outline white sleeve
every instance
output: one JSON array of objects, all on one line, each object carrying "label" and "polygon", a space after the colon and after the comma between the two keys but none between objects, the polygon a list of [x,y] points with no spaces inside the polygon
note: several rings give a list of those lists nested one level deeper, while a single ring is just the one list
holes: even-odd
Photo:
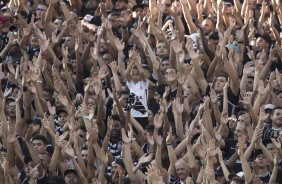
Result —
[{"label": "white sleeve", "polygon": [[149,82],[146,78],[146,82],[142,81],[142,83],[141,83],[144,88],[147,89],[149,88]]}]

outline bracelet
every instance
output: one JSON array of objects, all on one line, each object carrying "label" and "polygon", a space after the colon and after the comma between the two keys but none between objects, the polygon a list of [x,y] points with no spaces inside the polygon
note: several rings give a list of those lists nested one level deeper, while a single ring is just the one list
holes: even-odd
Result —
[{"label": "bracelet", "polygon": [[172,145],[170,142],[169,144],[165,144],[168,145]]},{"label": "bracelet", "polygon": [[42,81],[38,80],[37,79],[37,83],[44,83]]}]

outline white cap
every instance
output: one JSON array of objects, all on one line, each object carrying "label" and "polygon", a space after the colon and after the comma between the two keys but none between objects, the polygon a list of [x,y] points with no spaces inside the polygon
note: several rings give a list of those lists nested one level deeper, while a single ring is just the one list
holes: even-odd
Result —
[{"label": "white cap", "polygon": [[267,104],[263,107],[266,109],[269,109],[274,110],[275,106],[272,104]]}]

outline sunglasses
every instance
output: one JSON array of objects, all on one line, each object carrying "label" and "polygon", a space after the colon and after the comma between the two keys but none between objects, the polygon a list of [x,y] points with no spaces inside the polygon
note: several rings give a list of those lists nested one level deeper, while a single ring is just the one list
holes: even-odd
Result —
[{"label": "sunglasses", "polygon": [[170,7],[172,5],[170,4],[165,4],[165,7]]},{"label": "sunglasses", "polygon": [[46,9],[40,8],[35,9],[38,11],[46,11]]}]

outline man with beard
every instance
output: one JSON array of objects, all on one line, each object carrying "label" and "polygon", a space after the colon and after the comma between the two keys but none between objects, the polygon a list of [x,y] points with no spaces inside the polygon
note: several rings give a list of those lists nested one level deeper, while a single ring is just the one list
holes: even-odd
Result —
[{"label": "man with beard", "polygon": [[71,168],[72,169],[69,169],[65,170],[64,175],[65,184],[78,184],[79,180],[76,170]]}]

